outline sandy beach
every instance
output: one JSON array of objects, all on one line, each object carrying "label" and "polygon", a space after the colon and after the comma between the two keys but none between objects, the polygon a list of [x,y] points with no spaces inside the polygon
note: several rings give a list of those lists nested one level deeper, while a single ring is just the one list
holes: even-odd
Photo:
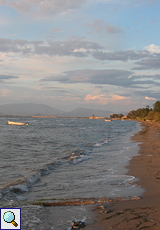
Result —
[{"label": "sandy beach", "polygon": [[85,227],[86,230],[117,229],[126,229],[130,230],[139,229],[160,229],[160,165],[160,123],[155,123],[145,122],[142,123],[144,127],[142,131],[134,136],[133,139],[134,141],[141,142],[140,147],[139,155],[133,158],[130,162],[128,174],[133,175],[137,178],[139,178],[137,184],[145,189],[145,193],[143,195],[140,200],[124,201],[117,201],[98,205],[94,211],[95,215],[95,223],[91,225]]}]

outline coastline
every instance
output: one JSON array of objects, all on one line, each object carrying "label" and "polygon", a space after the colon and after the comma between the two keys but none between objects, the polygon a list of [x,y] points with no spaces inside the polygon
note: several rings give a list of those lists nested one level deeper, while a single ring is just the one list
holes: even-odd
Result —
[{"label": "coastline", "polygon": [[[80,200],[77,205],[76,200],[71,204],[64,205],[57,207],[53,205],[45,205],[43,201],[37,203],[25,201],[19,202],[18,206],[22,208],[22,229],[26,230],[30,228],[33,229],[59,229],[63,230],[65,229],[69,230],[71,226],[71,221],[76,220],[75,217],[81,220],[86,216],[86,225],[83,230],[103,230],[118,229],[123,230],[148,229],[159,230],[160,220],[159,216],[160,214],[160,209],[159,205],[160,199],[159,193],[160,189],[160,123],[141,122],[143,127],[141,131],[133,136],[132,140],[139,143],[140,149],[138,153],[139,155],[132,158],[128,166],[126,167],[128,170],[127,174],[140,179],[134,183],[146,190],[140,199],[138,199],[131,197],[133,199],[125,199],[125,197],[120,197],[112,200],[107,198],[103,201],[94,202],[92,199],[86,204],[82,202],[86,200]],[[8,204],[4,203],[4,207],[17,207],[12,199]],[[60,220],[60,223],[55,221]],[[67,201],[64,199],[63,203]]]},{"label": "coastline", "polygon": [[141,187],[145,189],[145,191],[140,200],[117,201],[109,203],[102,204],[96,207],[94,211],[95,217],[95,223],[89,226],[89,225],[85,227],[85,230],[97,230],[122,229],[129,230],[140,229],[155,229],[159,230],[160,222],[160,205],[159,207],[160,199],[160,123],[142,122],[143,128],[139,133],[134,135],[132,140],[142,143],[140,145],[139,155],[131,159],[129,166],[126,166],[129,170],[127,174],[132,175],[140,179],[136,184]]}]

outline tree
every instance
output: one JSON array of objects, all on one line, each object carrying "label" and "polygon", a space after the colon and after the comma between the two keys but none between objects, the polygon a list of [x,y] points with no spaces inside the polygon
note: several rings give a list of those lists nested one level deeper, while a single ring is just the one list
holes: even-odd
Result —
[{"label": "tree", "polygon": [[156,101],[156,103],[152,105],[154,106],[153,110],[156,112],[160,112],[160,101]]},{"label": "tree", "polygon": [[111,114],[110,117],[110,119],[116,119],[124,117],[123,116],[123,114]]},{"label": "tree", "polygon": [[138,108],[140,109],[130,111],[127,116],[128,119],[133,119],[148,120],[160,121],[160,101],[156,101],[155,104],[152,105],[154,106],[153,111],[149,106],[148,104],[145,108]]},{"label": "tree", "polygon": [[148,115],[149,111],[150,112],[149,108],[139,108],[139,109],[131,111],[130,112],[127,116],[127,118],[132,119],[138,119],[136,118],[141,119],[145,119]]},{"label": "tree", "polygon": [[160,121],[160,113],[158,112],[154,112],[154,120],[156,121]]}]

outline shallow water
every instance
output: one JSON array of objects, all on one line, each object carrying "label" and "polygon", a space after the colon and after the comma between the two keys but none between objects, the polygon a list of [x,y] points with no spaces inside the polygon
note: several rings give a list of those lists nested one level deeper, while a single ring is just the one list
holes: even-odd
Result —
[{"label": "shallow water", "polygon": [[85,198],[92,197],[97,198],[101,197],[136,196],[141,195],[143,190],[131,183],[137,180],[133,176],[126,175],[127,169],[124,167],[129,164],[129,160],[138,153],[139,148],[137,143],[133,142],[130,137],[142,129],[140,124],[133,121],[118,121],[106,122],[102,120],[74,119],[52,119],[30,118],[12,118],[13,121],[22,121],[29,122],[29,126],[13,126],[7,124],[8,118],[0,118],[1,131],[0,132],[0,193],[0,204],[4,206],[9,205],[12,201],[15,205],[26,200],[30,201],[40,199],[80,198],[79,197]]},{"label": "shallow water", "polygon": [[[133,121],[113,121],[109,123],[102,120],[72,119],[51,119],[29,118],[24,120],[29,121],[29,126],[13,126],[7,124],[7,118],[1,118],[0,147],[0,155],[1,161],[0,168],[1,178],[0,183],[2,196],[5,197],[10,194],[17,196],[19,200],[21,195],[30,200],[45,198],[55,198],[88,197],[117,196],[132,193],[133,186],[128,183],[135,178],[124,174],[128,171],[124,167],[132,157],[136,155],[138,151],[138,145],[129,139],[140,129],[140,125]],[[15,118],[11,120],[22,120],[22,118]]]}]

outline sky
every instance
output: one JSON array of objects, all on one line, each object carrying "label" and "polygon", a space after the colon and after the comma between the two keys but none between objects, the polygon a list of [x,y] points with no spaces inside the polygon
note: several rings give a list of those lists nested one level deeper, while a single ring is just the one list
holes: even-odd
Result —
[{"label": "sky", "polygon": [[142,108],[149,105],[152,109],[154,103],[160,99],[160,28],[160,0],[0,0],[0,105],[16,103],[34,103],[45,104],[55,108],[70,111],[76,108],[84,108],[110,110],[114,112],[129,111],[135,109]]}]

